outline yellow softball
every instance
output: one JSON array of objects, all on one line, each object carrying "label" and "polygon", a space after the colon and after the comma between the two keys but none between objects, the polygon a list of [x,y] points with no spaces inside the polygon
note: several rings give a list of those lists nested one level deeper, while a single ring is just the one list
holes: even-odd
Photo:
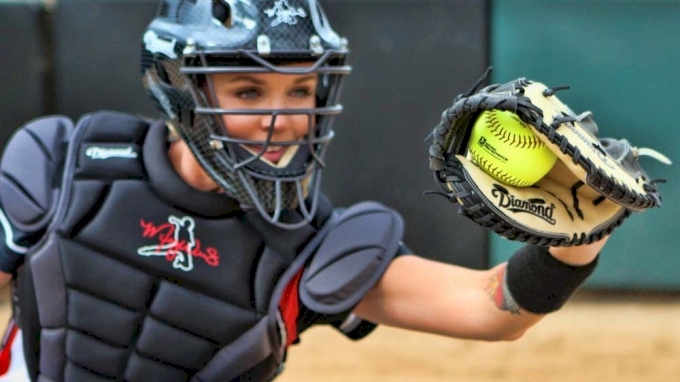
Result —
[{"label": "yellow softball", "polygon": [[533,132],[531,127],[523,122],[517,115],[511,112],[496,110],[482,112],[474,123],[469,140],[468,151],[472,161],[478,166],[495,179],[505,184],[520,187],[527,187],[533,185],[546,175],[555,164],[557,157]]}]

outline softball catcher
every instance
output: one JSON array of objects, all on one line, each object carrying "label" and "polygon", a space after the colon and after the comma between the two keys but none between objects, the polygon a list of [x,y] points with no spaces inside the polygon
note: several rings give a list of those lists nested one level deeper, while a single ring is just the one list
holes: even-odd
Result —
[{"label": "softball catcher", "polygon": [[[514,340],[548,313],[557,310],[593,271],[611,228],[599,226],[574,235],[570,227],[545,233],[524,224],[506,223],[484,197],[460,151],[465,141],[465,122],[489,99],[495,105],[526,105],[518,89],[535,89],[523,82],[478,95],[467,94],[457,100],[477,105],[470,116],[461,118],[456,102],[436,131],[430,162],[448,198],[464,203],[468,216],[502,234],[529,242],[507,262],[482,272],[415,256],[403,242],[405,224],[397,211],[371,200],[336,208],[320,191],[327,148],[334,136],[332,119],[343,110],[339,102],[341,84],[351,68],[347,63],[349,42],[333,30],[317,0],[164,0],[142,38],[142,83],[164,117],[156,121],[113,111],[96,111],[74,121],[59,115],[36,119],[17,130],[3,152],[0,181],[2,240],[0,247],[1,280],[12,279],[16,298],[13,322],[3,346],[4,380],[42,382],[176,382],[270,381],[281,373],[291,345],[298,343],[302,332],[314,325],[329,325],[353,340],[363,338],[380,324],[460,338],[484,340]],[[602,195],[617,205],[604,221],[619,223],[628,211],[659,205],[658,191],[641,172],[641,187],[621,186],[591,166],[573,174],[590,188],[608,185]],[[522,116],[542,130],[546,120],[545,136],[578,162],[577,146],[548,115],[531,106]],[[582,204],[591,200],[592,191],[582,198],[580,187],[577,200]],[[635,154],[631,166],[622,166],[623,171],[638,168]],[[569,115],[570,123],[585,120]]]}]

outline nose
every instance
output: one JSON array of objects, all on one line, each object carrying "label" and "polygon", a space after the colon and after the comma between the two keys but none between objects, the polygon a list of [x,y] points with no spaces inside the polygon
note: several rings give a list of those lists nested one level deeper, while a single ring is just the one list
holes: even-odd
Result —
[{"label": "nose", "polygon": [[263,116],[261,120],[261,129],[268,132],[271,127],[273,134],[275,134],[286,130],[292,128],[293,122],[293,115],[274,112],[274,113]]}]

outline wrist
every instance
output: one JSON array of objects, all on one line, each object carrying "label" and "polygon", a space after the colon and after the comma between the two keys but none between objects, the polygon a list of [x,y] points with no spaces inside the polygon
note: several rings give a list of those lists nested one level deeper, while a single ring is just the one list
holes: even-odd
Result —
[{"label": "wrist", "polygon": [[590,244],[566,247],[550,247],[548,251],[551,256],[565,264],[575,266],[581,266],[589,264],[595,260],[608,239],[608,236],[596,242]]},{"label": "wrist", "polygon": [[[578,288],[593,272],[597,264],[597,254],[587,263],[583,265],[568,264],[551,255],[546,247],[526,245],[516,252],[508,261],[506,275],[508,291],[520,307],[530,312],[538,314],[546,314],[560,309]],[[586,258],[578,258],[583,261]]]}]

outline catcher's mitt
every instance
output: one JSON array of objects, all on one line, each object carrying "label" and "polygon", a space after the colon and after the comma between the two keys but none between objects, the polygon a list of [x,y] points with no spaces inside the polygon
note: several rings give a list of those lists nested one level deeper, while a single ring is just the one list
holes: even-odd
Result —
[{"label": "catcher's mitt", "polygon": [[[430,167],[449,200],[461,203],[460,213],[481,225],[509,239],[549,246],[569,246],[591,243],[608,234],[633,212],[638,212],[661,204],[661,198],[655,184],[664,180],[651,180],[637,161],[640,155],[648,155],[670,165],[667,158],[653,150],[633,147],[624,139],[597,138],[598,129],[589,112],[577,115],[553,94],[567,87],[548,88],[543,84],[522,78],[502,85],[492,85],[479,89],[490,73],[490,68],[470,91],[455,98],[452,106],[443,113],[442,120],[432,133],[433,142],[430,148]],[[467,150],[470,133],[477,116],[485,110],[511,111],[532,128],[534,132],[559,158],[548,174],[530,187],[517,187],[501,183],[480,169],[473,161]]]}]

